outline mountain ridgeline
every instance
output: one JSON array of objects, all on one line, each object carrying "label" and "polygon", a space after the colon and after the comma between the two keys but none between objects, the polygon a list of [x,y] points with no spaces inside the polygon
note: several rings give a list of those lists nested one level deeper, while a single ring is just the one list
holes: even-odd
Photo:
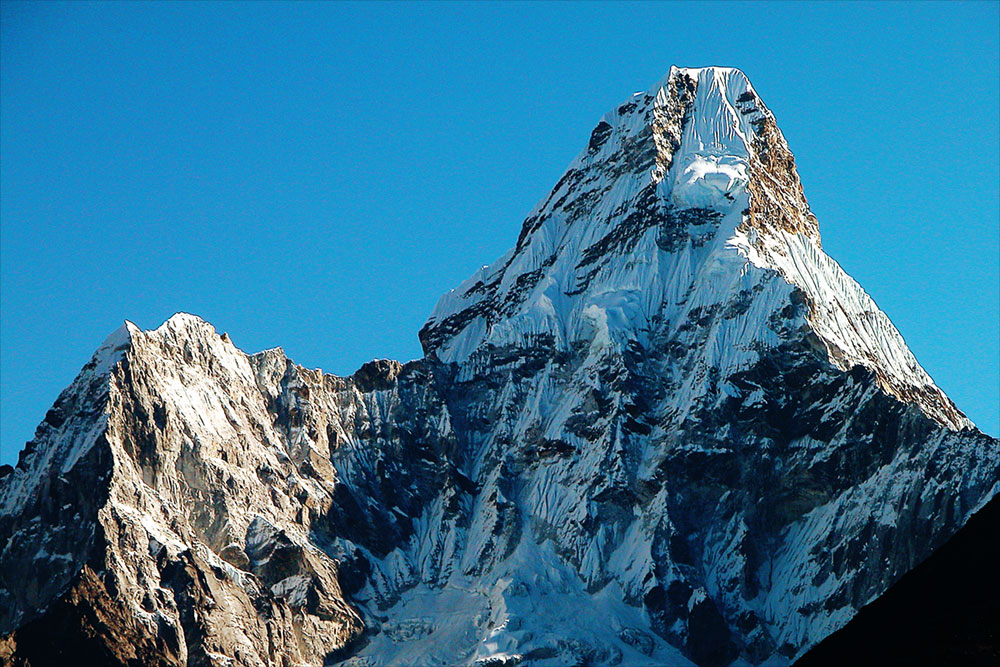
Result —
[{"label": "mountain ridgeline", "polygon": [[0,657],[13,665],[77,664],[230,666],[365,665],[788,665],[845,624],[942,544],[1000,490],[1000,443],[977,430],[922,370],[889,320],[821,246],[818,222],[809,210],[791,153],[772,115],[741,71],[672,68],[666,78],[607,113],[557,185],[525,219],[514,248],[443,297],[419,334],[425,356],[405,364],[377,359],[345,378],[297,366],[277,348],[248,356],[199,318],[179,313],[151,332],[127,323],[107,340],[59,398],[0,485]]}]

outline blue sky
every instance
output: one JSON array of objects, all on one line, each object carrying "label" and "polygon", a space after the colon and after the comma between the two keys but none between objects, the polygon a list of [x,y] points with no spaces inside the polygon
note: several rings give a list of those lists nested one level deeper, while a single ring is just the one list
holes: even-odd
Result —
[{"label": "blue sky", "polygon": [[1000,376],[998,172],[998,7],[998,3],[556,4],[207,4],[158,2],[109,4],[3,3],[0,27],[0,460],[11,463],[50,405],[108,333],[126,319],[151,329],[178,310],[200,314],[249,352],[280,345],[299,363],[346,375],[374,356],[405,360],[421,356],[416,333],[440,295],[514,244],[524,215],[553,186],[603,113],[660,78],[671,66],[729,65],[743,68],[776,116],[794,153],[828,252],[874,296],[939,385],[987,432],[997,435]]}]

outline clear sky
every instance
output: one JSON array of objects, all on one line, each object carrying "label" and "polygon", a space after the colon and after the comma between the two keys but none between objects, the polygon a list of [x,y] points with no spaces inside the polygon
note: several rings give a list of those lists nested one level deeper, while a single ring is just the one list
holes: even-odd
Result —
[{"label": "clear sky", "polygon": [[998,209],[999,3],[556,4],[158,3],[3,3],[0,79],[0,460],[11,463],[49,407],[108,333],[127,319],[151,329],[178,310],[202,315],[248,352],[280,345],[298,363],[345,375],[375,356],[407,360],[421,355],[416,333],[440,295],[514,244],[524,215],[551,189],[604,112],[658,80],[671,66],[727,65],[743,68],[777,118],[793,150],[827,250],[880,303],[934,379],[985,431],[997,435],[1000,376],[1000,225]]}]

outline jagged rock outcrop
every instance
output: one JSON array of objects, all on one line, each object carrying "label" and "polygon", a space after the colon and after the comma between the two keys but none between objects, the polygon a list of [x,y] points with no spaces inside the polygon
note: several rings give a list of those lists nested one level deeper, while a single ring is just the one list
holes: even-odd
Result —
[{"label": "jagged rock outcrop", "polygon": [[1000,443],[976,430],[919,366],[886,316],[823,250],[791,156],[772,114],[737,69],[673,69],[663,81],[608,113],[555,188],[526,219],[514,249],[443,297],[420,334],[426,357],[408,364],[374,360],[346,379],[296,366],[278,349],[247,356],[196,316],[178,315],[153,332],[127,325],[110,338],[56,403],[13,471],[0,480],[0,654],[15,664],[42,664],[54,649],[39,641],[39,627],[63,627],[76,655],[123,664],[205,665],[392,664],[780,664],[790,662],[839,627],[943,542],[1000,489]]},{"label": "jagged rock outcrop", "polygon": [[[71,387],[63,393],[4,484],[0,531],[6,545],[0,555],[0,588],[3,632],[20,627],[43,611],[88,640],[76,648],[99,662],[103,651],[128,664],[225,664],[223,656],[245,665],[290,665],[321,662],[326,653],[361,630],[361,620],[342,597],[335,562],[309,541],[309,517],[327,511],[333,478],[311,470],[276,428],[248,357],[199,319],[181,314],[154,332],[141,332],[129,323],[109,338]],[[15,664],[24,643],[18,631],[10,642]]]}]

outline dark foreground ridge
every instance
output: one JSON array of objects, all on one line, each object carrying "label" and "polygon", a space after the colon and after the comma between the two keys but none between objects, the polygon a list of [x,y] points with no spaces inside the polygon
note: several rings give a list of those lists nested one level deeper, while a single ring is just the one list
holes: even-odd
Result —
[{"label": "dark foreground ridge", "polygon": [[844,628],[825,639],[796,663],[797,667],[824,667],[828,665],[921,665],[1000,666],[1000,498],[994,498],[967,523],[955,536],[879,598],[865,608]]}]

